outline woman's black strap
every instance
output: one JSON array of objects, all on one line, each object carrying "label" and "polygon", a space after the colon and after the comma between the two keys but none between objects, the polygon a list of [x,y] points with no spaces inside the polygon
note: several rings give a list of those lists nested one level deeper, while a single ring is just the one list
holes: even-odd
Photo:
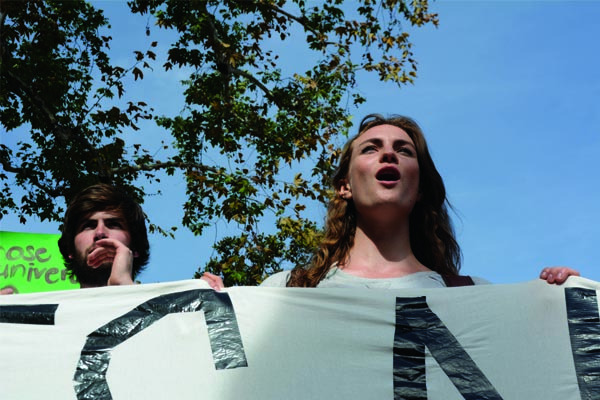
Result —
[{"label": "woman's black strap", "polygon": [[446,285],[446,287],[451,287],[470,286],[475,285],[474,281],[473,280],[470,276],[454,275],[442,275],[442,277]]}]

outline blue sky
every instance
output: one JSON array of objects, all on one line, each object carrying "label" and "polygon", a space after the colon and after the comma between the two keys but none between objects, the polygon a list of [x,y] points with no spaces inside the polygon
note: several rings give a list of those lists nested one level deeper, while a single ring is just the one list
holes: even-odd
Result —
[{"label": "blue sky", "polygon": [[[600,188],[597,176],[600,171],[600,55],[594,42],[600,35],[600,1],[484,1],[434,1],[430,8],[439,14],[440,28],[409,28],[418,65],[418,77],[413,85],[400,88],[362,75],[358,86],[368,101],[353,113],[358,121],[367,113],[402,114],[415,118],[424,130],[435,162],[446,183],[449,198],[457,212],[453,217],[464,258],[462,273],[483,277],[495,283],[511,283],[534,279],[544,265],[567,265],[577,268],[589,279],[600,280],[596,258],[600,233]],[[150,267],[139,278],[145,283],[189,279],[197,268],[209,259],[214,238],[226,231],[225,225],[218,225],[201,237],[195,237],[181,228],[174,239],[151,236],[152,253]],[[124,11],[124,1],[94,1],[97,6],[104,9],[113,26],[113,48],[115,64],[131,64],[132,50],[146,47],[150,40],[144,34],[146,18],[132,16]],[[178,82],[186,76],[183,71],[155,71],[154,78],[137,82],[129,89],[134,96],[147,99],[160,114],[177,113],[182,105]],[[154,222],[170,226],[180,222],[185,188],[183,180],[170,180],[161,195],[148,198],[144,208]],[[56,233],[58,224],[31,221],[25,226],[9,215],[1,221],[1,230]],[[159,151],[164,134],[149,124],[143,130],[144,140]],[[298,55],[291,40],[282,48],[281,59],[293,64]],[[324,210],[315,209],[313,216],[316,221],[323,221]],[[166,37],[159,46],[167,46]]]}]

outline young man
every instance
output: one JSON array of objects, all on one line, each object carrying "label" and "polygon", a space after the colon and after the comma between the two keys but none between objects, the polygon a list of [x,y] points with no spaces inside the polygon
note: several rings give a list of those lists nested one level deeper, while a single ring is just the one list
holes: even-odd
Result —
[{"label": "young man", "polygon": [[99,287],[103,286],[133,284],[135,278],[147,264],[149,259],[149,245],[144,214],[141,208],[133,198],[119,188],[105,184],[98,184],[85,189],[74,198],[66,211],[62,234],[58,242],[68,273],[79,281],[81,288]]}]

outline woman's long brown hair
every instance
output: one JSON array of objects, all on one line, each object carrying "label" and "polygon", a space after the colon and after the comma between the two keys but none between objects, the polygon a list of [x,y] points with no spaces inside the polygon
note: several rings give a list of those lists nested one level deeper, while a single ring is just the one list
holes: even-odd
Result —
[{"label": "woman's long brown hair", "polygon": [[372,114],[365,117],[360,124],[359,133],[348,141],[343,150],[338,168],[332,179],[332,186],[335,192],[328,205],[324,236],[308,267],[298,267],[292,270],[287,287],[316,287],[325,276],[334,263],[343,264],[347,259],[349,252],[353,245],[356,228],[356,213],[352,200],[342,199],[337,193],[341,180],[347,178],[352,152],[352,144],[362,134],[373,127],[381,125],[391,125],[401,128],[408,134],[415,144],[420,172],[420,180],[419,185],[421,197],[410,214],[410,241],[412,250],[416,258],[425,266],[441,274],[448,275],[457,275],[460,268],[461,254],[448,213],[449,203],[447,199],[444,183],[431,158],[423,132],[415,121],[405,116],[393,116],[386,118],[378,114]]}]

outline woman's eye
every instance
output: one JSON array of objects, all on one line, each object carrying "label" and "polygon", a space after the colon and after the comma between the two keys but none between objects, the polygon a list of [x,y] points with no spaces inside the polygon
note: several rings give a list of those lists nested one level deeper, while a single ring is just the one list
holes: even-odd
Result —
[{"label": "woman's eye", "polygon": [[414,155],[414,153],[412,149],[408,147],[402,147],[397,151],[400,153],[410,156]]},{"label": "woman's eye", "polygon": [[376,146],[372,145],[370,145],[363,148],[362,151],[363,154],[373,152],[377,150]]}]

